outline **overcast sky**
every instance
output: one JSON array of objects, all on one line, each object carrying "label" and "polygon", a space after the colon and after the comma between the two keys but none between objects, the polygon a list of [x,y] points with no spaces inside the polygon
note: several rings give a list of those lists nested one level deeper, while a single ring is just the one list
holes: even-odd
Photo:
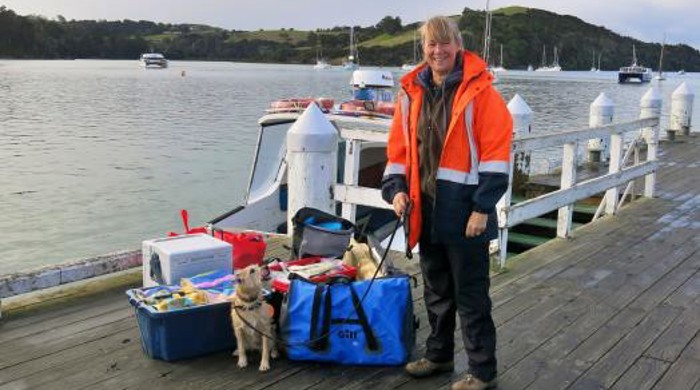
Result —
[{"label": "overcast sky", "polygon": [[[0,0],[0,5],[4,5],[22,15],[35,14],[53,18],[60,14],[69,19],[100,19],[113,20],[128,19],[175,23],[200,23],[230,29],[248,30],[285,28],[310,29],[347,25],[369,26],[375,24],[385,15],[400,16],[404,24],[421,20],[437,14],[459,14],[465,6],[474,9],[485,9],[486,0],[326,0],[87,0]],[[669,43],[686,43],[700,50],[700,0],[491,0],[491,9],[514,5],[543,9],[562,14],[574,15],[592,24],[604,26],[620,34],[634,37],[646,41],[660,42],[665,32]]]}]

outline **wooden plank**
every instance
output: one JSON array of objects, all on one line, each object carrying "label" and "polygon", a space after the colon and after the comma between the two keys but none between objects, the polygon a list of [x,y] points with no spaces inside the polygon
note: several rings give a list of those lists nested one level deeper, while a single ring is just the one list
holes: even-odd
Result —
[{"label": "wooden plank", "polygon": [[635,327],[619,342],[570,387],[573,390],[580,390],[590,388],[590,383],[596,383],[603,388],[610,388],[632,365],[663,331],[682,311],[678,308],[659,306],[650,313],[639,325]]},{"label": "wooden plank", "polygon": [[670,363],[659,360],[646,357],[641,357],[635,362],[613,386],[611,390],[647,390],[652,388],[657,381],[669,367]]}]

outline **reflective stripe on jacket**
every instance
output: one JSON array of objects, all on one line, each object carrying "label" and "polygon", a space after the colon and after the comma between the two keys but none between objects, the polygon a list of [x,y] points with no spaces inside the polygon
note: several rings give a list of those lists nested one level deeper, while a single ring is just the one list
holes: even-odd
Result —
[{"label": "reflective stripe on jacket", "polygon": [[[437,174],[438,192],[436,196],[436,212],[443,206],[443,199],[454,200],[470,196],[461,207],[482,212],[491,212],[498,199],[481,202],[473,197],[478,195],[479,174],[508,174],[510,167],[510,150],[512,139],[512,118],[501,96],[491,85],[493,77],[486,69],[486,64],[475,54],[463,51],[463,80],[456,90]],[[401,78],[402,89],[399,95],[387,146],[388,161],[383,180],[402,179],[413,204],[413,211],[410,216],[409,246],[413,248],[419,242],[421,227],[421,201],[417,137],[417,124],[423,97],[423,90],[416,77],[426,65],[422,65]],[[436,219],[435,224],[456,224],[454,221]],[[460,226],[466,226],[466,220],[456,222]],[[402,189],[401,185],[391,196]]]}]

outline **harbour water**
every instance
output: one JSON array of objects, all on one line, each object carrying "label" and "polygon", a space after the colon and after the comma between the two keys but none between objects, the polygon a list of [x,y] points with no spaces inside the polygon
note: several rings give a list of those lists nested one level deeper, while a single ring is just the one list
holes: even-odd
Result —
[{"label": "harbour water", "polygon": [[[126,249],[137,249],[142,240],[163,236],[169,231],[182,231],[179,209],[188,209],[193,227],[239,205],[245,193],[258,128],[257,121],[270,101],[284,97],[327,96],[340,100],[349,96],[349,73],[341,70],[314,71],[310,65],[271,65],[213,62],[171,62],[169,69],[141,69],[135,61],[78,60],[74,61],[0,61],[0,275]],[[700,74],[670,75],[664,82],[639,85],[617,85],[616,72],[565,72],[543,73],[510,71],[502,76],[498,88],[507,100],[520,93],[534,111],[533,135],[587,127],[589,105],[600,92],[606,92],[615,103],[615,121],[633,120],[639,116],[639,100],[649,87],[659,85],[664,101],[664,117],[668,114],[671,93],[684,80],[696,93],[700,92]],[[700,98],[695,98],[694,112],[700,116]]]}]

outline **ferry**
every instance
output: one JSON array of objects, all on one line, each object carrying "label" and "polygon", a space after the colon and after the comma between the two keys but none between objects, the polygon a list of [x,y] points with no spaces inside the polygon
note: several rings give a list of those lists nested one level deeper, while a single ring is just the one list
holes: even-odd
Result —
[{"label": "ferry", "polygon": [[141,55],[139,62],[145,68],[168,68],[168,61],[163,54],[159,53],[145,53]]}]

